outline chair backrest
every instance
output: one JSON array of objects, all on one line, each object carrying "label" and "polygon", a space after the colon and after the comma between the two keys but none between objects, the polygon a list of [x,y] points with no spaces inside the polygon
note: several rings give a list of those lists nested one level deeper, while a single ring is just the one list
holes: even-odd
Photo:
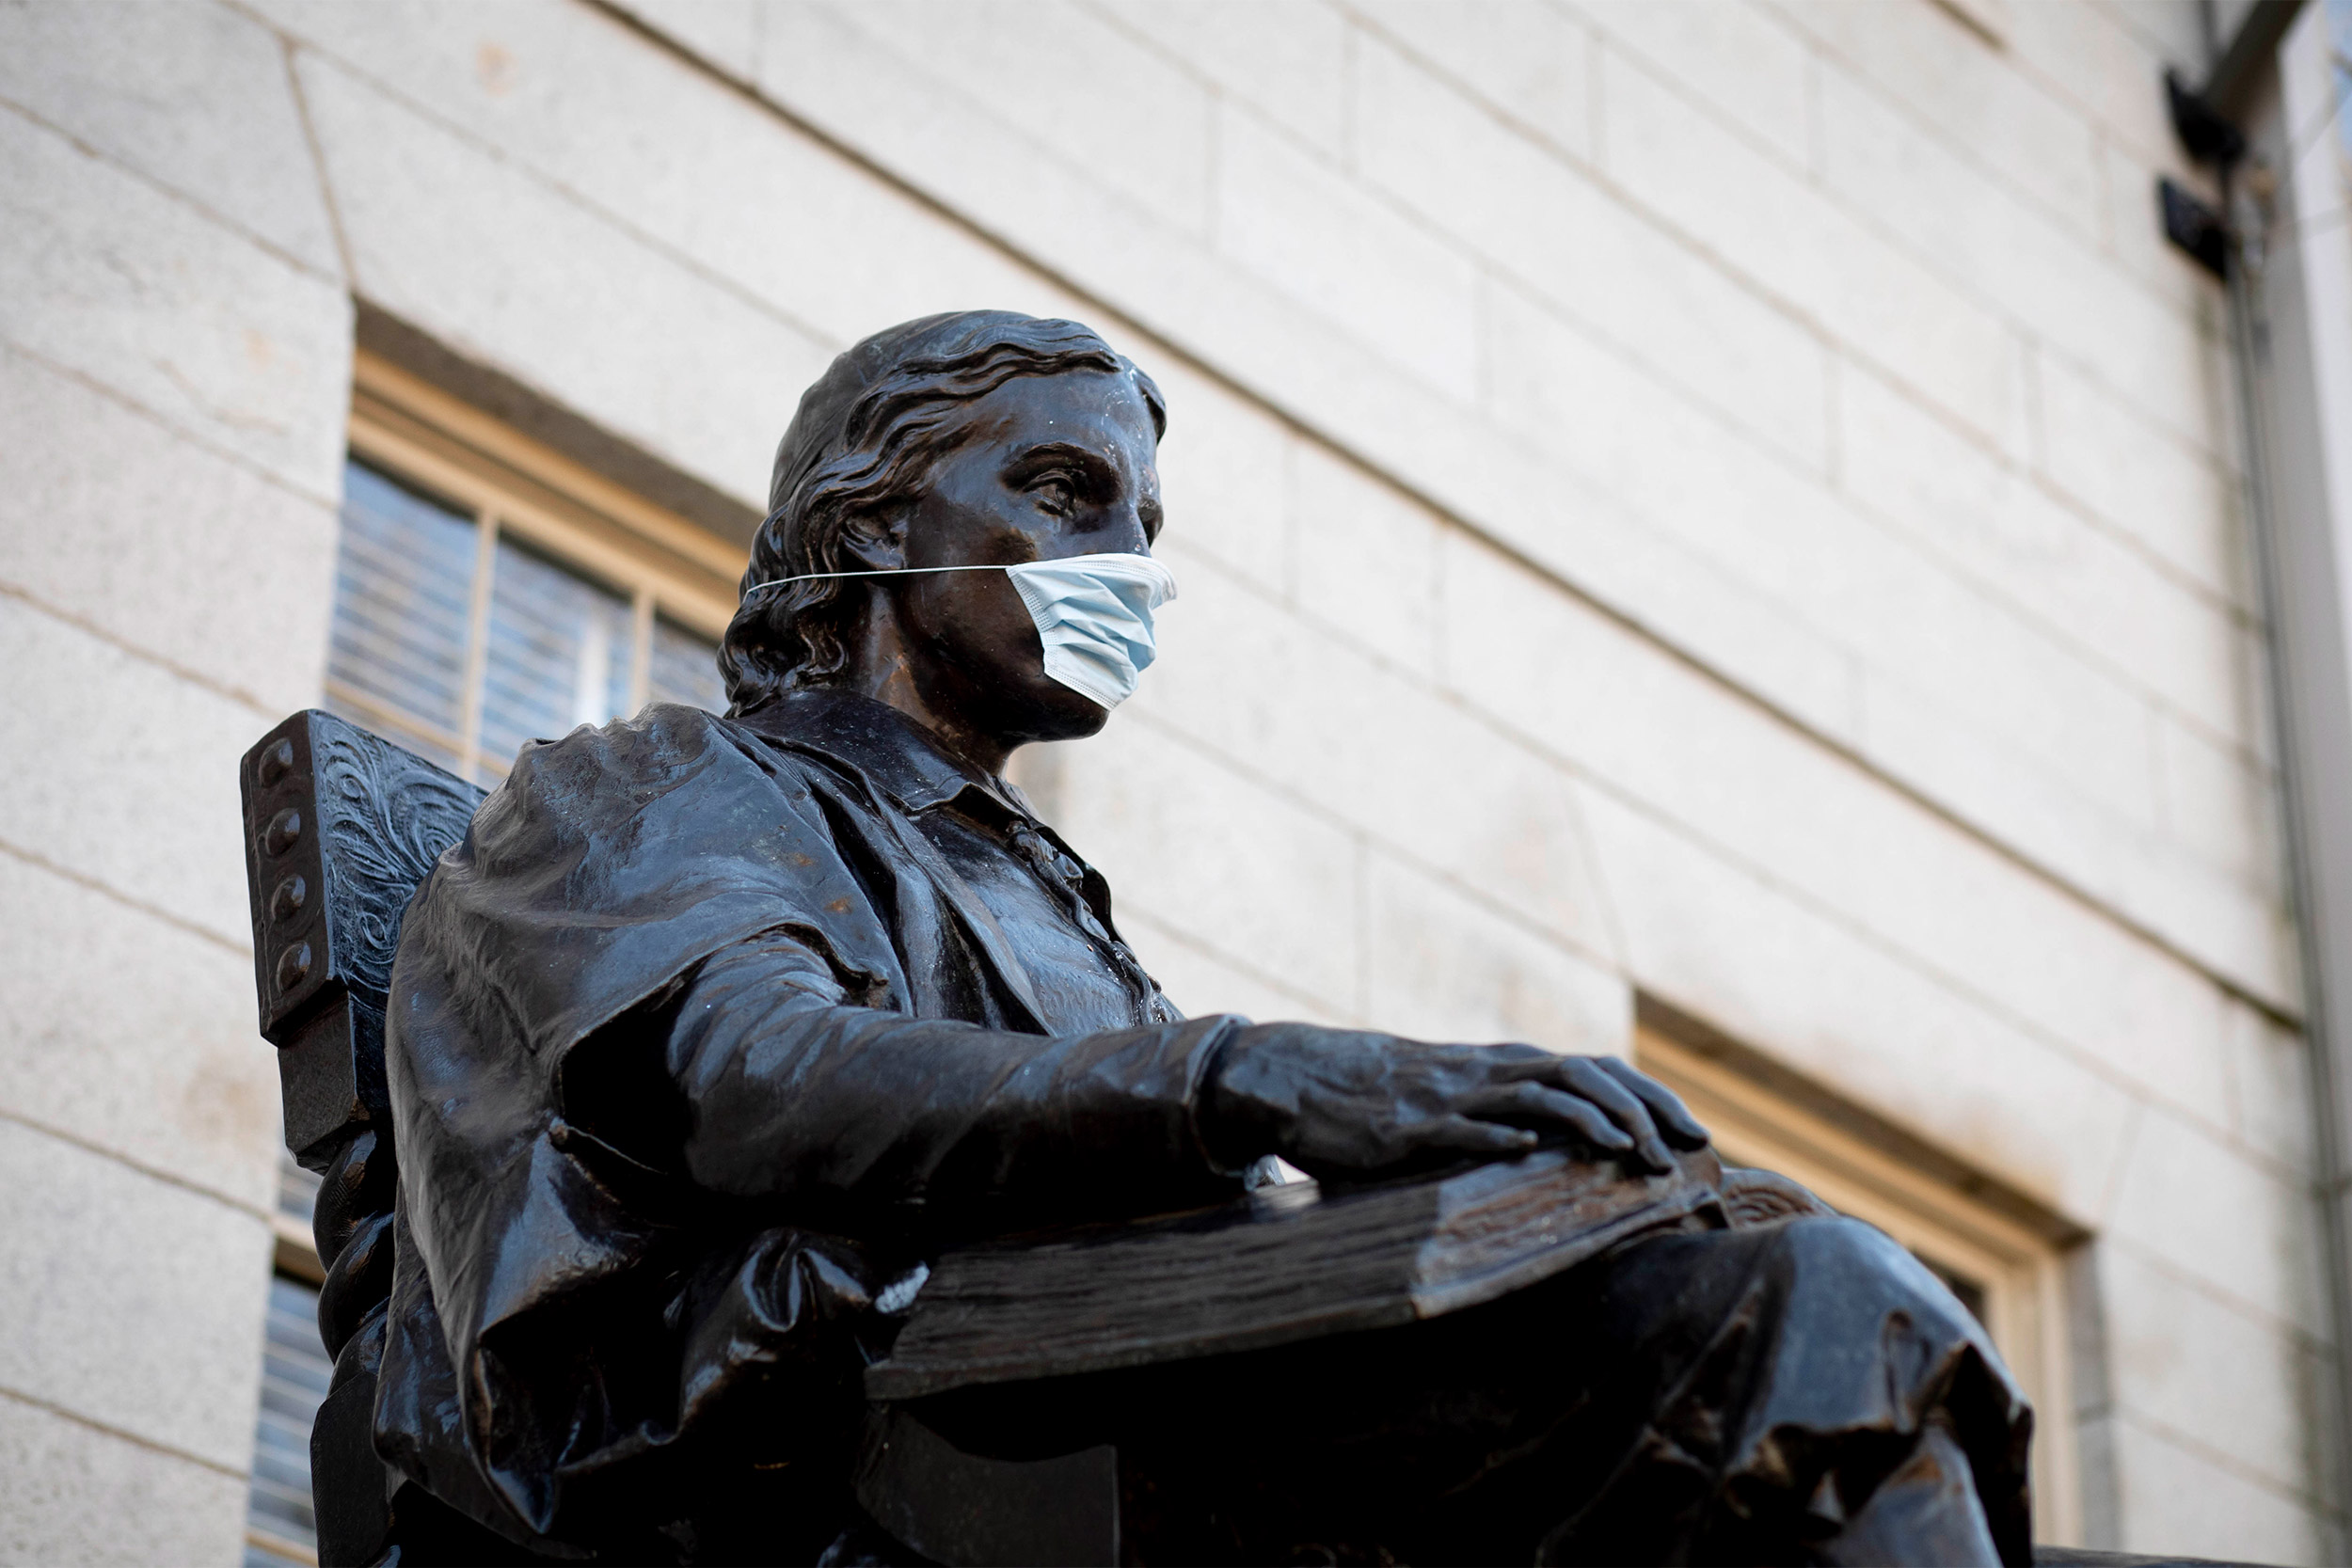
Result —
[{"label": "chair backrest", "polygon": [[338,1370],[315,1419],[310,1445],[319,1560],[326,1566],[399,1560],[505,1561],[514,1548],[387,1470],[373,1448],[373,1362],[380,1350],[391,1280],[396,1163],[384,1064],[384,1023],[391,967],[406,906],[440,854],[461,838],[485,793],[383,738],[325,712],[306,709],[275,727],[243,758],[241,776],[261,1033],[278,1048],[288,1148],[322,1179],[312,1227],[325,1273],[318,1309],[322,1338]]},{"label": "chair backrest", "polygon": [[384,1076],[383,1022],[392,960],[405,907],[440,853],[460,839],[485,792],[399,747],[328,713],[306,709],[280,723],[247,752],[241,774],[261,1033],[278,1047],[288,1148],[303,1165],[325,1176],[314,1227],[326,1276],[320,1316],[329,1353],[337,1354],[382,1293],[359,1288],[386,1277],[393,1157]]}]

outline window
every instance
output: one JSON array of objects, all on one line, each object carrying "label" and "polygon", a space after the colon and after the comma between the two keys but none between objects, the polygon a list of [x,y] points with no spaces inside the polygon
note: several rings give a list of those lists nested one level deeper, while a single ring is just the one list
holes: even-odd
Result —
[{"label": "window", "polygon": [[633,713],[650,700],[724,708],[714,647],[733,610],[744,551],[634,499],[391,367],[363,356],[358,365],[326,689],[328,707],[467,777],[494,785],[523,743]]},{"label": "window", "polygon": [[[362,353],[358,362],[324,705],[465,777],[494,786],[523,743],[633,713],[651,700],[723,709],[716,641],[733,610],[745,551],[656,508],[389,365]],[[318,1178],[281,1159],[277,1252],[264,1332],[264,1371],[247,1505],[246,1568],[317,1561],[309,1450],[310,1429],[333,1371],[315,1321],[322,1270],[310,1231]]]},{"label": "window", "polygon": [[310,1232],[310,1218],[320,1180],[281,1155],[278,1200],[273,1225],[277,1234],[277,1268],[271,1283],[264,1329],[263,1375],[247,1504],[245,1568],[273,1568],[284,1564],[314,1564],[316,1537],[310,1487],[310,1435],[318,1407],[326,1396],[333,1370],[317,1328],[318,1287],[322,1275]]},{"label": "window", "polygon": [[[1635,1057],[1641,1069],[1675,1089],[1711,1131],[1725,1164],[1770,1168],[1800,1182],[1836,1209],[1876,1226],[1906,1247],[1953,1290],[1983,1323],[2036,1407],[2037,1435],[2033,1455],[2037,1538],[2062,1544],[2078,1540],[2081,1527],[2071,1388],[2067,1365],[2063,1248],[2075,1238],[2063,1222],[2036,1212],[2023,1200],[1996,1202],[1957,1170],[1930,1170],[1922,1161],[1899,1157],[1815,1093],[1785,1090],[1734,1064],[1744,1053],[1696,1048],[1646,1024],[1636,1032]],[[1644,1014],[1666,1013],[1644,1001]]]}]

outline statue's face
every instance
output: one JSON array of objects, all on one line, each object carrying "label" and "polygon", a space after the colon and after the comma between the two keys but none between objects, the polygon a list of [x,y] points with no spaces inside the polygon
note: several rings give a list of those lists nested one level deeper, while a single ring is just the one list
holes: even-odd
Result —
[{"label": "statue's face", "polygon": [[[926,493],[897,521],[905,566],[1003,564],[1094,553],[1147,553],[1161,517],[1155,432],[1148,406],[1131,376],[1110,372],[1074,372],[1014,379],[968,405],[961,416],[961,442],[933,465]],[[1091,735],[1103,727],[1107,712],[1082,694],[1046,676],[1035,625],[1007,575],[991,572],[959,572],[897,578],[892,586],[911,663],[906,673],[931,705],[1010,746]]]}]

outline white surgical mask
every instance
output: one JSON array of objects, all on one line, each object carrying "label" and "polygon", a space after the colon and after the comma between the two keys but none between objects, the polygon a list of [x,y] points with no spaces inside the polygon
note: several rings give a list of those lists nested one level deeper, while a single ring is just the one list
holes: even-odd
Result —
[{"label": "white surgical mask", "polygon": [[1152,611],[1178,595],[1168,570],[1149,556],[1126,553],[1098,553],[1004,565],[930,567],[808,574],[754,585],[752,593],[809,579],[982,570],[1005,571],[1031,615],[1042,644],[1044,673],[1109,710],[1134,693],[1141,672],[1156,657]]}]

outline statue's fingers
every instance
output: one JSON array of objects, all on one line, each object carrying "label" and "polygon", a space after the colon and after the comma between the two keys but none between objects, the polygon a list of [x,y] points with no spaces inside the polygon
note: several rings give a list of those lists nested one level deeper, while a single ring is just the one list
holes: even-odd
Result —
[{"label": "statue's fingers", "polygon": [[1460,1114],[1450,1114],[1417,1131],[1416,1141],[1429,1148],[1455,1148],[1475,1152],[1516,1153],[1534,1148],[1539,1140],[1537,1132],[1528,1130],[1478,1119]]},{"label": "statue's fingers", "polygon": [[1532,1080],[1548,1081],[1553,1077],[1560,1056],[1555,1053],[1518,1041],[1470,1048],[1478,1053],[1478,1065],[1494,1083],[1510,1084]]},{"label": "statue's fingers", "polygon": [[1644,1102],[1591,1057],[1565,1057],[1560,1059],[1553,1080],[1605,1111],[1621,1127],[1637,1139],[1656,1135],[1657,1129]]},{"label": "statue's fingers", "polygon": [[1657,1168],[1663,1168],[1665,1155],[1661,1145],[1653,1155],[1596,1105],[1575,1094],[1548,1085],[1521,1084],[1493,1090],[1465,1107],[1474,1114],[1519,1121],[1538,1120],[1563,1127],[1587,1146],[1606,1153],[1633,1156]]},{"label": "statue's fingers", "polygon": [[1600,1068],[1645,1101],[1665,1139],[1680,1147],[1692,1149],[1704,1147],[1711,1141],[1711,1135],[1670,1088],[1617,1057],[1597,1058]]},{"label": "statue's fingers", "polygon": [[1600,1108],[1629,1135],[1650,1165],[1663,1170],[1673,1159],[1645,1103],[1593,1058],[1575,1057],[1563,1060],[1559,1080],[1570,1089]]}]

